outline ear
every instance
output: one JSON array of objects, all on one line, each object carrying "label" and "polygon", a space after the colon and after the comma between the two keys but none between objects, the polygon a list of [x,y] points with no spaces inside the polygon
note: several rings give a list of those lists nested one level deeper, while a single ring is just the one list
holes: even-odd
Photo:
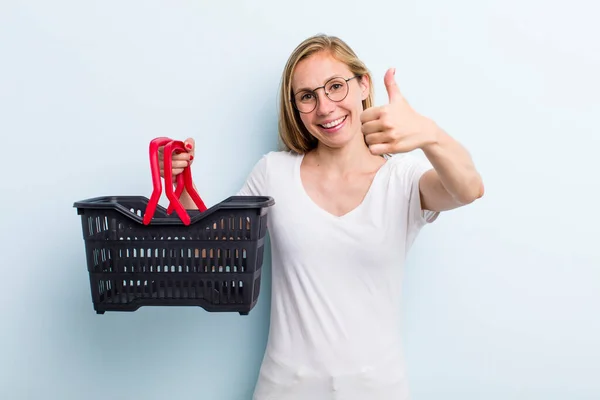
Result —
[{"label": "ear", "polygon": [[363,74],[358,80],[359,84],[359,86],[361,89],[361,100],[366,100],[369,95],[371,82],[370,81],[369,77],[367,74]]}]

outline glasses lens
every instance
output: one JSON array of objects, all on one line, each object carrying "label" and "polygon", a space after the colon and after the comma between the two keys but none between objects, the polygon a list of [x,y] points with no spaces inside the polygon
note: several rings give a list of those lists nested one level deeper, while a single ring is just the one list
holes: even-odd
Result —
[{"label": "glasses lens", "polygon": [[333,101],[339,101],[343,100],[346,96],[348,91],[348,87],[347,82],[343,79],[336,78],[326,83],[326,92],[329,98]]},{"label": "glasses lens", "polygon": [[312,92],[306,91],[302,91],[297,93],[294,97],[294,101],[297,109],[301,112],[306,113],[311,112],[315,108],[317,100],[315,94]]}]

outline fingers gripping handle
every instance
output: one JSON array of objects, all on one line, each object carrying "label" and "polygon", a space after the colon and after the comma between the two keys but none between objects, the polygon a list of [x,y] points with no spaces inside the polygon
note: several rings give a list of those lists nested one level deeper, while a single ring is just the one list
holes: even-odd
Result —
[{"label": "fingers gripping handle", "polygon": [[143,222],[146,226],[150,223],[156,210],[162,191],[158,153],[159,147],[164,146],[163,154],[165,186],[166,195],[170,202],[168,210],[169,215],[174,209],[182,221],[186,225],[190,225],[190,218],[179,199],[185,188],[196,205],[201,212],[206,211],[206,206],[194,188],[191,173],[189,166],[185,168],[183,172],[177,176],[177,186],[175,192],[173,192],[172,161],[172,156],[173,152],[186,151],[183,142],[173,140],[167,137],[159,137],[151,141],[149,150],[153,187],[153,191],[144,215]]},{"label": "fingers gripping handle", "polygon": [[[186,152],[183,141],[171,141],[165,145],[164,152],[164,163],[165,191],[167,196],[170,201],[170,205],[174,207],[175,210],[185,225],[189,225],[190,221],[190,217],[179,201],[179,197],[183,191],[182,182],[178,182],[177,195],[173,192],[172,173],[172,154],[176,151]],[[185,188],[196,205],[201,212],[206,211],[206,207],[204,203],[193,187],[193,182],[189,166],[184,168],[183,173],[178,175],[178,178],[182,176]]]},{"label": "fingers gripping handle", "polygon": [[188,166],[184,168],[182,173],[177,176],[177,185],[175,193],[173,192],[172,171],[172,156],[174,152],[187,152],[183,142],[174,140],[167,143],[164,148],[164,162],[165,190],[166,194],[170,201],[169,209],[176,211],[184,223],[188,225],[190,220],[189,216],[181,204],[179,199],[185,188],[200,212],[204,212],[208,209],[194,187],[191,172],[191,168]]}]

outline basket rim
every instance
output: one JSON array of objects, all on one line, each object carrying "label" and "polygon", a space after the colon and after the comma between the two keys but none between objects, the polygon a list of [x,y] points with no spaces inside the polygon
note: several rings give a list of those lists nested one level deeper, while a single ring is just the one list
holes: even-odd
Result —
[{"label": "basket rim", "polygon": [[[79,215],[83,214],[85,210],[113,210],[117,211],[130,219],[143,225],[143,217],[131,212],[129,208],[124,206],[121,202],[128,201],[136,201],[147,207],[150,199],[144,196],[126,195],[114,196],[100,196],[86,199],[74,202],[73,207],[76,208]],[[190,226],[203,220],[221,209],[261,209],[273,206],[275,202],[273,198],[269,196],[229,196],[220,202],[214,205],[203,212],[196,210],[187,210],[191,217]],[[155,216],[152,220],[149,225],[184,225],[180,218],[174,213],[170,216],[167,215],[167,209],[159,204],[156,208]],[[158,214],[163,215],[159,218]]]}]

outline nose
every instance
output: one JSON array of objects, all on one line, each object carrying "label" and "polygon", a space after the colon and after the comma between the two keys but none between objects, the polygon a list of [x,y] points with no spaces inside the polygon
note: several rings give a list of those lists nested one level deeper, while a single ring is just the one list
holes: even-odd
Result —
[{"label": "nose", "polygon": [[327,97],[324,91],[318,91],[317,94],[318,98],[316,110],[317,115],[322,116],[328,115],[334,111],[335,107],[335,103]]}]

